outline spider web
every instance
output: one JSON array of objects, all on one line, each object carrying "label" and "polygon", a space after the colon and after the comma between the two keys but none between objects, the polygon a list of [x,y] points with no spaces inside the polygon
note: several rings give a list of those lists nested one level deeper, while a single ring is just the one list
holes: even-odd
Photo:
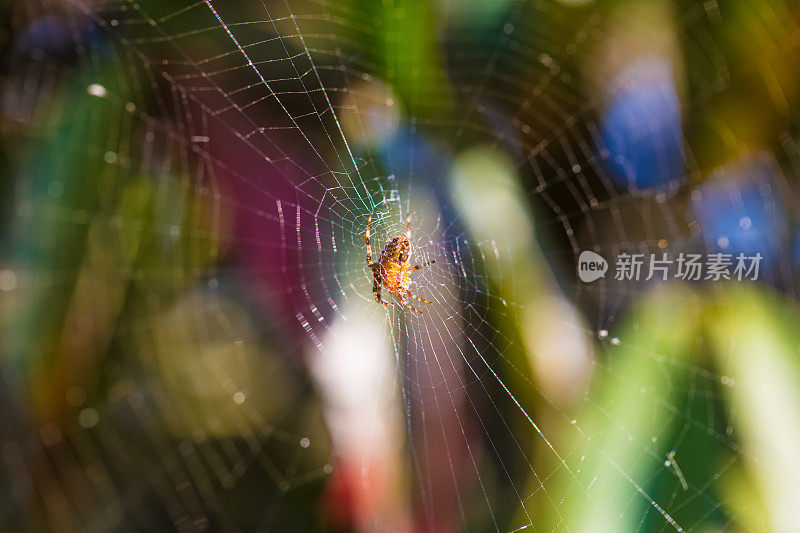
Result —
[{"label": "spider web", "polygon": [[[22,153],[7,243],[15,287],[26,296],[14,320],[28,328],[5,350],[2,523],[9,528],[21,518],[39,528],[311,529],[328,524],[390,530],[695,530],[751,527],[746,506],[724,488],[753,458],[737,439],[736,410],[725,398],[740,385],[706,354],[705,338],[672,310],[700,313],[695,292],[612,280],[584,285],[573,273],[579,252],[592,249],[610,259],[622,251],[656,252],[698,249],[714,234],[697,210],[709,196],[695,180],[716,162],[696,154],[692,137],[676,140],[682,162],[663,186],[653,187],[615,168],[613,140],[599,124],[615,94],[641,82],[666,87],[686,69],[691,81],[666,95],[679,99],[686,130],[714,112],[732,82],[721,28],[739,23],[710,2],[653,3],[668,14],[686,64],[675,67],[656,53],[677,45],[669,41],[616,79],[598,73],[620,70],[604,42],[630,38],[612,7],[536,1],[371,4],[316,1],[176,1],[28,3],[13,8],[17,33],[48,16],[49,45],[17,44],[2,96],[20,146],[36,146]],[[437,261],[414,273],[411,291],[432,303],[413,302],[423,313],[375,304],[363,240],[371,213],[373,258],[411,215],[413,264]],[[720,172],[772,176],[756,195],[776,225],[797,149],[788,127],[780,133],[782,154],[749,153]],[[779,256],[766,280],[793,294],[790,258]],[[58,315],[68,317],[54,344],[43,334]],[[790,15],[775,7],[779,30],[797,31]],[[625,112],[619,120],[633,129],[648,127]],[[31,251],[23,245],[27,234],[42,239]],[[83,250],[78,261],[65,252],[71,243]],[[632,25],[651,14],[632,10]]]}]

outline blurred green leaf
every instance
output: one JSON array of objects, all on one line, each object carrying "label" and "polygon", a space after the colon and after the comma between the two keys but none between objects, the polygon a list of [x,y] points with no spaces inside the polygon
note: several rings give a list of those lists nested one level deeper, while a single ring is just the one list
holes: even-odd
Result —
[{"label": "blurred green leaf", "polygon": [[[550,450],[543,447],[541,455],[558,471],[559,486],[536,498],[540,520],[546,515],[552,526],[567,520],[571,531],[636,531],[649,509],[659,514],[656,523],[663,524],[673,520],[651,494],[650,481],[657,472],[664,468],[676,419],[674,411],[685,399],[689,363],[693,356],[700,323],[701,307],[699,298],[685,287],[674,286],[645,296],[637,303],[614,333],[620,341],[608,342],[604,361],[596,368],[591,389],[577,419],[563,430],[566,436],[554,445],[568,466],[561,466]],[[556,510],[546,496],[560,503]]]},{"label": "blurred green leaf", "polygon": [[[788,306],[776,294],[769,294],[757,287],[731,287],[719,295],[708,318],[708,323],[718,368],[725,373],[725,398],[728,403],[732,426],[745,451],[743,460],[756,484],[756,492],[762,496],[764,508],[760,509],[758,500],[743,503],[751,508],[749,514],[755,528],[768,526],[772,531],[791,531],[797,526],[797,504],[800,500],[800,454],[800,359],[797,354],[800,341],[797,309]],[[767,514],[759,516],[758,510]]]}]

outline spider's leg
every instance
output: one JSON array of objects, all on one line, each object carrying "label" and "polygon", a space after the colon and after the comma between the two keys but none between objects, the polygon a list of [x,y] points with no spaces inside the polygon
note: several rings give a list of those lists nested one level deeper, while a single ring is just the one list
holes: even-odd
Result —
[{"label": "spider's leg", "polygon": [[437,261],[433,260],[420,265],[417,265],[413,267],[409,270],[409,273],[417,270],[434,263]]},{"label": "spider's leg", "polygon": [[411,240],[410,218],[410,213],[407,213],[406,220],[406,236],[409,241]]},{"label": "spider's leg", "polygon": [[381,286],[376,279],[373,285],[373,291],[376,302],[383,304],[387,306],[393,306],[393,304],[389,302],[382,301],[382,295]]},{"label": "spider's leg", "polygon": [[400,301],[401,304],[409,308],[419,314],[423,314],[421,313],[423,312],[415,308],[400,295],[399,294],[395,294],[396,298]]},{"label": "spider's leg", "polygon": [[412,298],[425,303],[432,303],[429,301],[421,298],[417,296],[410,292],[410,290],[406,289],[405,292],[406,295]]},{"label": "spider's leg", "polygon": [[366,245],[367,249],[366,260],[368,266],[372,267],[372,260],[371,262],[372,254],[370,244],[370,225],[372,217],[372,214],[370,214],[367,224],[366,229]]}]

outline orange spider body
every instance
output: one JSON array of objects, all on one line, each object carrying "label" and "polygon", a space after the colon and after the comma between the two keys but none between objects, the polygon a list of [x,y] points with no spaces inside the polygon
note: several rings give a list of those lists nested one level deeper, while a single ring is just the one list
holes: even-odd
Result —
[{"label": "orange spider body", "polygon": [[397,236],[388,243],[380,255],[378,262],[372,265],[373,274],[383,285],[390,293],[394,294],[402,292],[409,288],[411,281],[410,276],[411,266],[408,260],[410,253],[410,244],[405,236]]},{"label": "orange spider body", "polygon": [[386,288],[390,294],[394,295],[401,303],[416,312],[421,313],[403,298],[404,295],[425,303],[431,302],[418,297],[410,292],[409,288],[411,284],[410,273],[436,261],[431,261],[421,265],[411,266],[409,260],[411,255],[410,234],[410,216],[406,216],[406,234],[394,237],[382,251],[377,262],[373,263],[371,259],[370,236],[370,226],[372,215],[370,215],[366,229],[367,265],[373,272],[373,291],[376,301],[385,305],[392,305],[391,303],[385,302],[381,298],[382,289]]}]

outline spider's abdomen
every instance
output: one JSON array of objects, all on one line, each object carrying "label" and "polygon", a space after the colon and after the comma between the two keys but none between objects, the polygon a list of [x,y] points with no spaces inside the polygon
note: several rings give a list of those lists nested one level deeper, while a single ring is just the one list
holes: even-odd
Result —
[{"label": "spider's abdomen", "polygon": [[393,238],[386,246],[381,253],[379,261],[382,264],[391,263],[403,263],[407,262],[410,256],[410,244],[408,240],[405,236],[401,235]]}]

